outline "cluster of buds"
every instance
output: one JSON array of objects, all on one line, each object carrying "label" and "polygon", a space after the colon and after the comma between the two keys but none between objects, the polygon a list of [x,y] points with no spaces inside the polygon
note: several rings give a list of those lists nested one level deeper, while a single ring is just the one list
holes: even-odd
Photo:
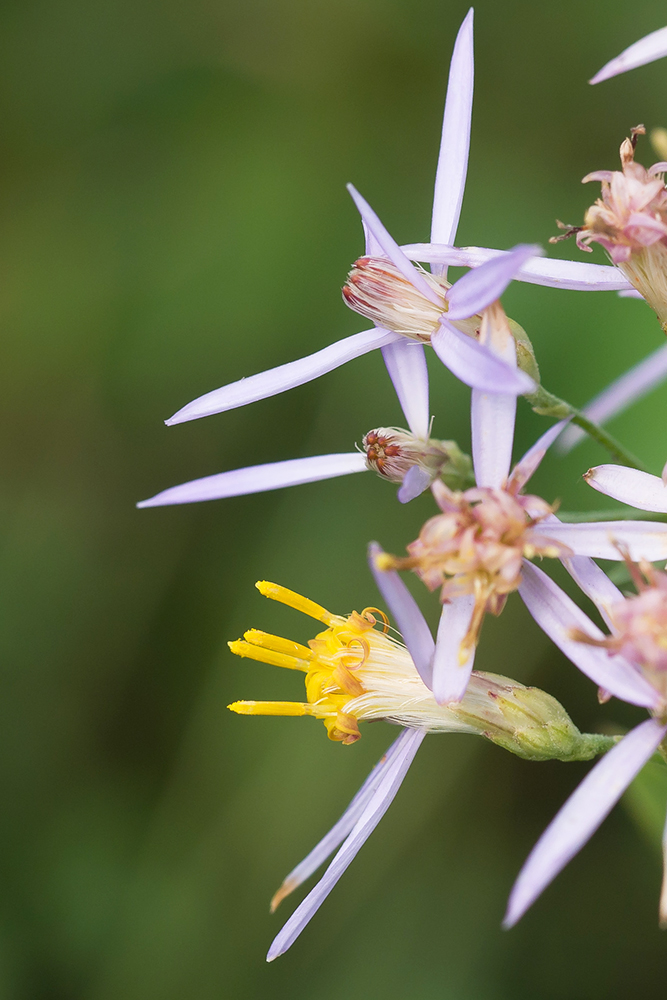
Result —
[{"label": "cluster of buds", "polygon": [[228,644],[235,654],[305,673],[306,702],[276,702],[238,701],[228,707],[239,714],[312,716],[324,722],[330,739],[348,745],[360,738],[359,723],[381,719],[424,732],[463,732],[482,736],[525,759],[588,760],[607,749],[612,741],[607,737],[581,733],[560,704],[545,692],[494,674],[474,672],[462,702],[448,706],[439,705],[422,680],[404,644],[390,635],[387,616],[373,607],[345,616],[334,615],[310,600],[274,584],[263,581],[256,584],[262,594],[301,611],[326,625],[326,629],[309,641],[307,646],[254,629],[245,633],[244,639]]},{"label": "cluster of buds", "polygon": [[617,265],[654,310],[664,330],[667,330],[667,188],[664,182],[667,162],[657,162],[647,170],[634,160],[637,136],[645,133],[644,125],[631,129],[631,136],[623,141],[620,148],[621,171],[601,170],[592,172],[583,178],[583,182],[600,181],[602,186],[602,196],[587,210],[583,227],[560,227],[567,230],[563,237],[552,238],[551,243],[575,234],[580,249],[590,250],[590,243],[597,242],[606,250],[613,263]]},{"label": "cluster of buds", "polygon": [[456,442],[431,439],[424,440],[402,428],[390,427],[371,430],[363,437],[362,446],[369,469],[393,483],[400,484],[411,467],[418,466],[431,482],[439,478],[452,489],[461,489],[474,482],[471,459],[461,451]]},{"label": "cluster of buds", "polygon": [[511,486],[505,489],[473,488],[461,493],[452,491],[438,481],[433,488],[433,493],[442,512],[425,522],[418,538],[408,546],[409,556],[404,558],[383,557],[382,569],[412,569],[431,591],[440,588],[440,599],[444,603],[467,594],[475,596],[475,610],[462,648],[469,649],[476,644],[485,612],[499,614],[503,609],[507,596],[519,587],[523,560],[539,556],[557,558],[571,554],[569,549],[549,538],[541,523],[554,512],[554,508],[539,497],[521,493]]}]

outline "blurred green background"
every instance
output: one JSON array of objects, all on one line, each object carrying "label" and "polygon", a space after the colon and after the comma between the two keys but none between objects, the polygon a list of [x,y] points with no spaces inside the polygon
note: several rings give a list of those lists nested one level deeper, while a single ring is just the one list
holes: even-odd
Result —
[{"label": "blurred green background", "polygon": [[[660,861],[655,834],[620,807],[512,933],[499,930],[507,894],[531,845],[589,765],[529,764],[473,737],[429,737],[388,815],[291,952],[268,967],[263,955],[293,901],[270,918],[267,903],[284,876],[334,821],[396,731],[384,724],[368,727],[353,748],[327,742],[322,724],[298,719],[243,719],[225,709],[236,698],[299,698],[299,677],[231,656],[225,644],[252,625],[302,640],[312,635],[308,621],[259,597],[255,579],[274,579],[342,613],[378,602],[364,556],[371,537],[398,552],[433,509],[428,497],[399,508],[392,488],[370,474],[237,500],[139,512],[133,504],[167,486],[240,465],[349,449],[370,427],[403,422],[380,358],[374,353],[292,393],[168,430],[161,421],[202,392],[317,349],[367,325],[343,306],[339,289],[362,244],[359,220],[343,185],[353,180],[401,242],[426,240],[449,57],[466,2],[411,0],[131,0],[7,0],[0,8],[0,424],[2,488],[0,767],[0,997],[15,1000],[207,1000],[215,998],[494,1000],[653,995],[666,970],[667,939],[657,928]],[[481,0],[476,7],[476,90],[470,170],[458,242],[506,248],[521,240],[547,243],[556,217],[577,223],[593,192],[579,181],[590,170],[617,165],[617,147],[631,125],[667,125],[667,61],[592,88],[585,81],[622,48],[665,22],[656,2]],[[568,293],[515,284],[504,303],[533,338],[547,387],[579,404],[662,341],[648,307],[612,294]],[[643,713],[614,702],[600,709],[593,689],[532,625],[518,598],[486,625],[477,665],[544,686],[562,700],[581,728],[634,724]],[[573,510],[602,505],[579,476],[604,457],[598,446],[585,444],[565,461],[552,454],[535,480],[535,490]],[[658,390],[612,427],[657,472],[665,460],[666,390]],[[432,398],[436,434],[469,446],[468,392],[434,362]],[[547,425],[519,403],[517,454]],[[421,604],[435,622],[437,600],[423,591]],[[638,159],[653,159],[644,140]],[[553,252],[578,256],[573,244]]]}]

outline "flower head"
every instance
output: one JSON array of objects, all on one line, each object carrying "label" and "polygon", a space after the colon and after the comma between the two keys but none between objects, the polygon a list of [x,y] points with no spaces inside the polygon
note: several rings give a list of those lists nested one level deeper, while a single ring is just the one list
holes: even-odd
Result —
[{"label": "flower head", "polygon": [[[434,294],[435,301],[429,298],[404,275],[393,262],[383,257],[364,256],[354,263],[342,291],[343,299],[352,310],[371,320],[378,326],[395,332],[422,343],[430,343],[431,337],[439,328],[441,319],[448,311],[447,293],[451,285],[444,279],[422,270],[418,271]],[[482,316],[476,315],[457,324],[457,328],[472,335],[478,332]]]},{"label": "flower head", "polygon": [[455,441],[442,441],[430,438],[425,441],[406,430],[394,427],[388,428],[379,427],[370,431],[363,437],[362,448],[365,453],[368,467],[390,482],[403,483],[408,472],[416,467],[423,473],[426,486],[440,476],[447,485],[460,484],[472,479],[472,464],[470,458],[461,451]]},{"label": "flower head", "polygon": [[[602,196],[587,210],[583,227],[566,227],[566,236],[576,234],[579,249],[589,250],[592,242],[599,243],[632,284],[654,309],[664,329],[667,324],[667,190],[664,179],[667,163],[658,162],[647,170],[634,160],[637,136],[645,133],[644,125],[632,129],[630,138],[626,138],[620,146],[621,171],[602,170],[593,172],[584,177],[583,182],[600,181],[602,186]],[[564,237],[555,237],[553,243]]]},{"label": "flower head", "polygon": [[441,483],[436,483],[433,492],[442,512],[426,522],[417,539],[408,546],[409,557],[402,559],[386,559],[386,568],[413,569],[431,591],[439,588],[442,603],[467,595],[474,596],[474,611],[462,647],[462,657],[476,644],[485,612],[500,614],[509,593],[519,588],[523,559],[538,556],[557,558],[571,554],[568,547],[550,538],[541,523],[553,514],[554,508],[537,496],[522,494],[513,486],[508,489],[475,488],[456,494]]}]

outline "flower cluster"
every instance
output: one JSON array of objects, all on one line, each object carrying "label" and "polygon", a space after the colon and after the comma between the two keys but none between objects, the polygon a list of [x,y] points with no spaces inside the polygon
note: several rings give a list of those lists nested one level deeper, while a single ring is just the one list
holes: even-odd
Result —
[{"label": "flower cluster", "polygon": [[[255,585],[263,595],[305,613],[322,628],[306,645],[252,628],[228,646],[234,654],[303,673],[305,690],[303,701],[234,701],[228,708],[241,715],[309,716],[323,723],[330,739],[348,747],[361,739],[363,722],[385,720],[401,731],[334,827],[288,876],[272,900],[272,910],[336,851],[324,875],[288,919],[269,950],[269,961],[291,946],[387,811],[426,733],[460,732],[480,736],[528,760],[587,760],[603,755],[537,843],[512,889],[504,925],[512,926],[601,823],[639,769],[657,751],[667,755],[667,575],[652,564],[667,559],[667,521],[617,517],[597,521],[560,512],[555,499],[525,492],[529,481],[553,445],[567,451],[586,432],[608,448],[616,463],[589,469],[583,477],[592,488],[643,511],[667,515],[667,471],[660,477],[643,470],[629,452],[606,434],[601,424],[667,377],[667,354],[663,347],[618,380],[582,412],[545,390],[527,332],[506,315],[500,300],[511,280],[526,281],[553,287],[638,293],[652,306],[667,331],[667,163],[660,161],[647,170],[634,160],[640,125],[621,146],[622,171],[598,170],[583,179],[602,183],[602,195],[586,213],[583,226],[565,227],[583,250],[599,242],[612,264],[548,260],[537,245],[521,244],[510,250],[455,246],[468,162],[473,85],[473,10],[459,29],[452,59],[435,184],[430,244],[398,245],[365,199],[349,186],[365,232],[365,253],[355,261],[343,289],[344,302],[373,326],[306,357],[211,391],[182,407],[167,423],[174,424],[239,407],[309,381],[379,348],[405,417],[406,428],[378,426],[364,433],[356,449],[227,471],[169,488],[138,505],[145,507],[212,500],[281,488],[369,470],[396,486],[401,504],[430,489],[434,509],[403,557],[386,553],[376,541],[369,544],[368,565],[388,613],[373,607],[340,616],[286,588],[264,581]],[[624,737],[580,733],[563,707],[549,693],[473,667],[486,612],[497,615],[516,591],[537,623],[572,663],[596,685],[603,704],[613,696],[648,711],[649,717]],[[471,389],[471,457],[455,441],[433,438],[426,350]],[[517,400],[522,395],[537,413],[556,420],[512,467]],[[660,29],[612,61],[591,83],[667,54],[667,29]],[[535,561],[560,560],[580,592],[594,603],[609,631],[603,632]],[[435,638],[402,574],[409,572],[439,598],[439,624]],[[598,558],[627,566],[637,593],[624,596],[596,562]],[[446,279],[449,264],[469,269],[456,282]],[[659,916],[667,922],[667,877]]]}]

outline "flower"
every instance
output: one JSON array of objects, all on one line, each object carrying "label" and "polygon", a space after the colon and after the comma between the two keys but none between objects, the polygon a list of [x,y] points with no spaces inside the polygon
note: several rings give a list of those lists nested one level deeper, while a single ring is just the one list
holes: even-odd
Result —
[{"label": "flower", "polygon": [[[406,283],[437,307],[440,293],[431,288],[430,277],[412,267],[409,258],[432,263],[443,288],[447,263],[475,268],[494,260],[502,269],[508,256],[506,251],[484,248],[453,248],[465,187],[469,151],[474,71],[473,42],[473,12],[471,8],[459,29],[451,62],[434,193],[430,244],[412,244],[401,250],[367,204],[350,185],[350,191],[362,215],[366,236],[366,257],[381,258],[388,270],[393,265],[403,277],[403,290],[412,295]],[[249,377],[202,395],[182,408],[165,423],[171,425],[226,411],[279,393],[319,377],[361,355],[380,348],[411,432],[426,437],[429,423],[428,384],[423,347],[390,328],[378,326],[346,338],[307,357]],[[628,283],[614,268],[571,261],[541,261],[526,253],[521,260],[509,262],[505,285],[513,278],[557,287],[595,289],[628,288]],[[482,387],[505,371],[496,365],[493,372],[483,368],[483,351],[477,350],[473,341],[448,328],[441,338],[439,355],[465,383]],[[515,387],[517,392],[530,392],[529,384],[519,377]]]},{"label": "flower", "polygon": [[602,196],[587,210],[583,227],[560,226],[566,230],[565,236],[552,238],[551,243],[575,234],[580,249],[589,250],[592,242],[599,242],[634,287],[655,311],[664,330],[667,326],[667,190],[664,179],[667,163],[657,162],[647,170],[634,159],[637,136],[645,133],[644,125],[632,129],[631,137],[624,140],[620,148],[622,171],[603,170],[592,172],[583,178],[583,182],[600,181],[602,185]]},{"label": "flower", "polygon": [[588,83],[596,84],[617,75],[659,59],[667,55],[667,26],[651,33],[630,46],[619,55],[606,64]]},{"label": "flower", "polygon": [[[613,695],[649,709],[652,717],[631,730],[590,772],[539,839],[521,871],[510,896],[504,927],[513,926],[552,880],[595,832],[632,780],[663,743],[667,734],[667,679],[665,653],[667,642],[667,575],[645,564],[640,569],[632,568],[640,593],[626,599],[596,565],[582,560],[577,568],[579,583],[595,603],[611,631],[606,635],[551,581],[535,567],[531,567],[522,586],[524,600],[541,627],[583,672],[601,686],[601,701]],[[665,867],[660,905],[661,925],[667,923],[667,842],[664,855]]]},{"label": "flower", "polygon": [[[557,759],[566,761],[590,759],[609,748],[613,741],[608,737],[580,733],[560,704],[545,692],[497,675],[474,672],[465,698],[454,708],[439,706],[405,646],[389,634],[389,623],[384,613],[372,607],[346,616],[333,615],[317,603],[265,580],[256,584],[260,593],[309,615],[326,627],[305,645],[251,628],[242,639],[228,644],[234,654],[305,673],[306,700],[302,702],[236,701],[228,708],[241,715],[311,716],[323,721],[330,739],[349,746],[360,738],[359,722],[383,719],[404,728],[352,801],[345,813],[313,851],[288,875],[271,902],[271,912],[342,844],[324,876],[290,917],[271,946],[267,957],[270,961],[288,949],[327,896],[390,805],[426,732],[461,732],[480,735],[529,760]],[[425,646],[434,644],[424,619],[400,583],[391,598],[404,618],[409,613],[411,634],[419,633]],[[375,628],[380,618],[383,630]]]}]

